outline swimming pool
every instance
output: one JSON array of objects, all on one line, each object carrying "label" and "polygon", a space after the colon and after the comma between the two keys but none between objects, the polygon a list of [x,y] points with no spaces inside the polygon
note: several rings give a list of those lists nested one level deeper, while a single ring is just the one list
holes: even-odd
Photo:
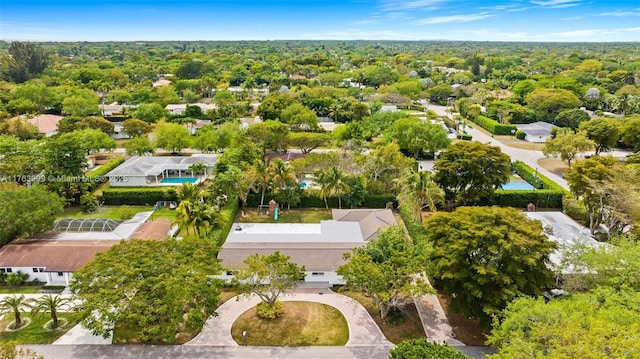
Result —
[{"label": "swimming pool", "polygon": [[532,185],[527,182],[523,180],[514,180],[516,181],[512,181],[502,184],[502,189],[507,190],[533,190],[534,188]]},{"label": "swimming pool", "polygon": [[165,178],[160,181],[160,183],[171,184],[183,184],[188,182],[193,183],[197,182],[197,178],[193,177],[185,177],[177,178],[173,177],[171,178]]}]

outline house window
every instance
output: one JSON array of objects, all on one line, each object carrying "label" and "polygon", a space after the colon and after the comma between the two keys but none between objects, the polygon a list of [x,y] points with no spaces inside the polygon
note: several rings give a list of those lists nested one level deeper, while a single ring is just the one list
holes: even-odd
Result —
[{"label": "house window", "polygon": [[233,271],[226,271],[226,275],[229,276],[233,276],[234,275]]},{"label": "house window", "polygon": [[37,273],[44,272],[44,268],[40,267],[35,267],[33,268],[32,269],[33,273]]},{"label": "house window", "polygon": [[324,272],[312,272],[312,276],[323,276],[324,274]]},{"label": "house window", "polygon": [[64,276],[64,273],[62,272],[57,272],[58,277],[60,277]]},{"label": "house window", "polygon": [[0,272],[3,273],[12,273],[12,268],[0,268]]}]

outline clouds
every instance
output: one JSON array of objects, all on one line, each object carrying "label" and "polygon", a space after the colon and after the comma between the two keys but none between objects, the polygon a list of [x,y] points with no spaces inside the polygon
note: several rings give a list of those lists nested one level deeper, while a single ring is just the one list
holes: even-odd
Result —
[{"label": "clouds", "polygon": [[580,4],[580,0],[547,0],[543,1],[531,1],[531,3],[537,5],[541,7],[552,8],[563,8],[577,6]]},{"label": "clouds", "polygon": [[428,25],[450,23],[462,23],[476,21],[496,16],[488,13],[481,13],[479,14],[460,15],[442,16],[432,17],[423,19],[416,21],[417,24],[422,25]]}]

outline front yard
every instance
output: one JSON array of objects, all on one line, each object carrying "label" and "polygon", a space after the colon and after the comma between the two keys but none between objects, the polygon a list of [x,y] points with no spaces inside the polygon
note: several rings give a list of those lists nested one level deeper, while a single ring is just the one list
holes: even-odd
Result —
[{"label": "front yard", "polygon": [[23,313],[22,317],[23,321],[29,321],[31,322],[21,329],[14,331],[7,331],[8,327],[14,320],[13,315],[9,314],[5,315],[0,321],[0,342],[14,342],[18,344],[51,344],[78,323],[73,313],[58,313],[61,327],[53,330],[45,329],[45,325],[51,321],[51,317],[47,314],[40,315],[33,317],[29,314]]}]

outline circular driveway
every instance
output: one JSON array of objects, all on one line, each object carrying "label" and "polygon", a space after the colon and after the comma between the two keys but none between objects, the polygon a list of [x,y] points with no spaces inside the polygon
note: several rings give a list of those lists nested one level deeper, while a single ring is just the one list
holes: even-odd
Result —
[{"label": "circular driveway", "polygon": [[[384,336],[379,328],[367,311],[356,301],[346,296],[331,292],[322,294],[316,293],[294,293],[286,295],[280,298],[281,301],[301,301],[316,302],[332,306],[339,310],[347,320],[349,332],[349,339],[346,346],[392,345]],[[201,345],[238,346],[231,336],[231,328],[236,319],[243,313],[259,303],[260,299],[256,296],[247,297],[243,296],[231,298],[217,309],[217,316],[210,317],[205,324],[201,332],[193,339],[183,345]]]}]

